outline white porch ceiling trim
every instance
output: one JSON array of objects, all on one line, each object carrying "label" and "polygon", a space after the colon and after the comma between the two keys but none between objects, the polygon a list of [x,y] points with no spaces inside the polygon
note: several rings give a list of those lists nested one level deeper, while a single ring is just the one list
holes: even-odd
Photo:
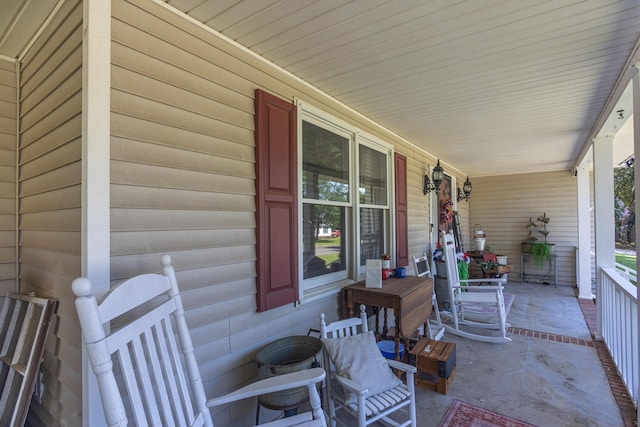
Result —
[{"label": "white porch ceiling trim", "polygon": [[[584,143],[576,158],[571,170],[573,170],[581,164],[585,156],[590,153],[590,149],[593,144],[593,139],[597,137],[602,130],[605,123],[614,112],[621,108],[619,102],[624,92],[630,89],[634,75],[639,72],[636,65],[640,60],[640,39],[638,39],[634,48],[619,75],[613,90],[610,95],[591,132],[588,139]],[[632,101],[624,109],[630,112],[634,112]]]}]

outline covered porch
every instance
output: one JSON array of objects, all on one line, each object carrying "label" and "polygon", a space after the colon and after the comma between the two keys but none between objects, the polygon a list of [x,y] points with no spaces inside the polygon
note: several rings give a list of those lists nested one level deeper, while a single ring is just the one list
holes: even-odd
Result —
[{"label": "covered porch", "polygon": [[[612,165],[621,125],[635,130],[635,146],[640,146],[640,91],[637,65],[640,60],[640,10],[634,0],[599,3],[539,0],[525,7],[516,2],[339,2],[179,0],[60,0],[53,2],[10,0],[0,26],[0,215],[2,225],[0,289],[56,297],[61,303],[45,355],[42,401],[32,402],[31,425],[101,425],[104,421],[95,387],[89,381],[70,284],[77,276],[87,276],[105,292],[117,281],[159,269],[158,256],[168,252],[174,260],[207,393],[214,397],[256,378],[252,357],[261,346],[284,336],[306,334],[322,313],[338,317],[340,288],[359,280],[366,251],[359,193],[352,191],[350,204],[339,200],[344,271],[340,277],[304,277],[304,254],[293,246],[286,272],[293,285],[292,301],[264,311],[259,306],[261,275],[257,184],[263,159],[256,155],[256,92],[270,93],[288,105],[299,134],[306,122],[383,156],[387,170],[383,201],[363,199],[362,211],[379,213],[377,246],[395,260],[424,253],[436,243],[439,219],[437,192],[424,191],[423,179],[442,163],[466,244],[476,223],[485,226],[490,244],[517,264],[528,218],[545,213],[552,218],[551,237],[557,246],[559,287],[519,284],[517,267],[507,288],[518,294],[509,317],[514,327],[513,342],[502,347],[444,337],[459,344],[459,373],[448,396],[421,390],[418,400],[420,425],[436,425],[454,397],[539,425],[622,425],[598,356],[604,345],[636,401],[639,387],[637,293],[614,270]],[[301,193],[303,167],[291,156],[297,178],[292,180],[292,242],[304,248],[303,216],[310,200]],[[591,341],[574,294],[591,304],[593,282],[597,300],[595,346],[552,341],[543,333]],[[357,189],[360,163],[355,147],[343,158],[351,189]],[[214,413],[218,426],[240,425],[243,407]],[[471,199],[456,198],[456,191],[468,177],[474,183]],[[301,152],[306,139],[294,131],[293,146]]]},{"label": "covered porch", "polygon": [[633,426],[635,419],[635,409],[627,394],[623,392],[621,381],[606,354],[602,342],[593,341],[584,312],[593,324],[595,304],[590,300],[578,300],[574,289],[564,286],[558,287],[511,281],[505,287],[505,291],[516,295],[508,317],[511,327],[508,334],[513,340],[509,344],[499,345],[474,341],[445,333],[444,341],[457,343],[457,373],[446,396],[421,387],[417,389],[417,404],[419,424],[426,427],[438,426],[451,404],[456,399],[532,424],[542,426]]}]

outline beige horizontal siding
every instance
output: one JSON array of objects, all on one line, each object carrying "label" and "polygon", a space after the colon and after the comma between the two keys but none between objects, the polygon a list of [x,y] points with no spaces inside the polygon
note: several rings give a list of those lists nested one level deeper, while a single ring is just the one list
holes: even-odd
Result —
[{"label": "beige horizontal siding", "polygon": [[[25,197],[21,197],[20,204],[20,213],[32,212],[49,211],[49,207],[53,204],[59,209],[79,208],[81,205],[81,196],[79,190],[76,186],[48,191],[45,193],[41,193]],[[2,190],[0,185],[0,191]]]},{"label": "beige horizontal siding", "polygon": [[183,129],[161,123],[113,113],[111,120],[113,137],[124,137],[119,132],[125,132],[128,139],[148,142],[152,142],[156,145],[161,145],[195,152],[211,154],[215,153],[217,157],[238,160],[253,161],[254,155],[253,140],[245,144],[218,138],[212,135],[196,132],[192,129]]},{"label": "beige horizontal siding", "polygon": [[55,190],[64,187],[75,186],[79,186],[81,181],[81,166],[80,162],[75,162],[50,171],[44,170],[32,178],[21,180],[21,196],[29,196]]},{"label": "beige horizontal siding", "polygon": [[8,292],[15,292],[17,288],[17,251],[16,247],[17,239],[16,227],[17,223],[16,194],[16,146],[18,125],[17,114],[17,76],[15,63],[8,61],[0,60],[0,294],[4,295]]},{"label": "beige horizontal siding", "polygon": [[158,165],[166,164],[172,168],[205,172],[213,172],[224,175],[255,179],[255,168],[254,164],[245,160],[237,160],[215,155],[207,155],[201,152],[191,151],[176,147],[171,147],[128,139],[113,137],[111,143],[111,156],[113,160],[124,160],[130,162],[136,162],[141,164]]},{"label": "beige horizontal siding", "polygon": [[[16,142],[16,130],[15,126],[12,133],[0,133],[0,149],[3,153],[1,158],[6,158],[6,152],[9,152],[9,157],[11,157],[11,152],[15,152]],[[16,96],[15,89],[14,90],[14,97]],[[12,162],[15,163],[15,160]]]},{"label": "beige horizontal siding", "polygon": [[[339,299],[337,294],[299,306],[289,305],[262,313],[256,313],[254,94],[259,87],[288,100],[299,98],[359,128],[395,145],[396,150],[408,157],[409,244],[410,255],[425,252],[429,240],[430,196],[422,195],[422,178],[428,165],[435,165],[434,159],[313,89],[263,64],[258,60],[156,4],[145,0],[112,2],[111,181],[111,279],[113,283],[137,274],[160,271],[159,256],[163,253],[170,253],[182,291],[188,323],[192,331],[196,354],[208,393],[212,396],[250,380],[256,375],[256,366],[250,361],[261,347],[278,338],[291,335],[306,335],[310,328],[319,328],[319,313],[325,312],[331,321],[338,317]],[[251,421],[253,410],[236,413],[237,407],[215,412],[216,423],[222,425],[235,414],[234,422]],[[31,198],[29,207],[36,211],[41,202],[36,194]],[[464,222],[469,220],[467,206],[461,214]]]},{"label": "beige horizontal siding", "polygon": [[[34,178],[43,173],[61,168],[70,165],[77,165],[80,159],[81,151],[81,138],[75,138],[60,146],[54,150],[47,150],[42,154],[33,158],[27,163],[23,163],[20,169],[20,176],[23,181],[29,179]],[[46,143],[41,141],[31,145],[29,150],[31,154],[34,154],[36,144],[40,148],[44,148]],[[24,156],[23,162],[27,161]]]},{"label": "beige horizontal siding", "polygon": [[81,193],[81,121],[82,99],[81,89],[82,75],[82,1],[69,1],[64,4],[21,63],[20,97],[20,191],[18,195],[20,206],[20,279],[22,292],[35,292],[40,296],[58,298],[59,306],[45,348],[42,380],[45,388],[41,405],[33,401],[27,422],[32,425],[57,425],[80,426],[82,405],[81,364],[81,338],[70,285],[72,280],[80,275],[81,227],[80,203]]},{"label": "beige horizontal siding", "polygon": [[[46,38],[41,36],[23,59],[21,70],[21,90],[25,97],[28,97],[33,89],[41,85],[48,86],[52,89],[56,85],[50,85],[49,80],[56,70],[60,68],[70,70],[76,68],[81,64],[72,54],[81,46],[82,38],[82,2],[72,2],[68,7],[62,8],[49,25]],[[57,83],[57,79],[52,79],[50,83]],[[64,62],[71,62],[65,66]]]},{"label": "beige horizontal siding", "polygon": [[[515,175],[507,177],[495,177],[477,178],[473,180],[472,211],[471,224],[480,224],[487,235],[486,241],[496,253],[507,255],[509,264],[513,265],[513,271],[509,276],[509,281],[519,281],[521,244],[528,235],[527,227],[530,218],[534,221],[543,213],[551,219],[547,225],[548,234],[547,241],[556,245],[559,285],[575,286],[575,248],[577,244],[577,225],[576,218],[577,206],[576,183],[575,178],[567,171],[543,173]],[[534,232],[539,241],[544,241],[544,235]],[[531,265],[525,270],[529,274]]]},{"label": "beige horizontal siding", "polygon": [[39,156],[41,156],[45,153],[56,150],[62,146],[76,139],[80,138],[81,134],[81,117],[77,115],[53,129],[47,134],[42,136],[35,142],[24,148],[21,152],[21,157],[22,167],[26,167],[26,163]]}]

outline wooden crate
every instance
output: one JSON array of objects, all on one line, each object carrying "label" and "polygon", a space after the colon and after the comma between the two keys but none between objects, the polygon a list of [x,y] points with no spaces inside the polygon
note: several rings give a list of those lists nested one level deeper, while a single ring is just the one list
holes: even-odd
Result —
[{"label": "wooden crate", "polygon": [[456,348],[455,343],[431,340],[424,338],[409,352],[409,363],[414,364],[418,371],[415,377],[416,384],[443,394],[447,394],[452,381],[456,372]]}]

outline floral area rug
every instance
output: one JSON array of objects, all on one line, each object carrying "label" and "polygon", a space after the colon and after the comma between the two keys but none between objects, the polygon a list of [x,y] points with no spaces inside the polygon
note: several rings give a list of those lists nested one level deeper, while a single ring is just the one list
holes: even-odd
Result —
[{"label": "floral area rug", "polygon": [[535,427],[534,425],[511,418],[467,403],[456,399],[452,403],[440,424],[439,427]]}]

